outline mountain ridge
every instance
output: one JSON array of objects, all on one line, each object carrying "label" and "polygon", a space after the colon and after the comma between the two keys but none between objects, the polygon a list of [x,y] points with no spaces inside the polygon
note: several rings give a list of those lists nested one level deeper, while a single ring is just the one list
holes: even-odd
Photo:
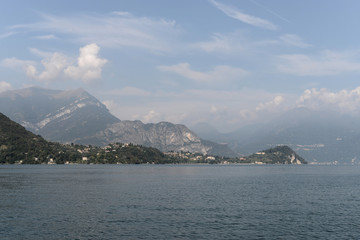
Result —
[{"label": "mountain ridge", "polygon": [[109,144],[103,147],[98,147],[89,145],[67,144],[56,143],[47,141],[39,135],[36,135],[26,129],[6,116],[0,113],[0,164],[85,164],[144,164],[148,163],[159,164],[191,163],[226,164],[232,163],[273,164],[306,164],[306,162],[291,149],[285,146],[272,149],[266,150],[260,154],[260,159],[258,153],[246,158],[227,158],[216,156],[203,155],[198,153],[180,152],[170,152],[164,153],[155,148],[136,145],[119,143]]},{"label": "mountain ridge", "polygon": [[2,112],[15,121],[34,133],[42,135],[47,140],[65,143],[70,143],[102,145],[106,145],[112,142],[122,142],[135,144],[158,148],[162,151],[185,151],[219,155],[236,156],[233,152],[224,145],[218,146],[217,143],[202,140],[193,132],[185,126],[180,124],[174,124],[165,122],[145,124],[138,120],[137,121],[121,120],[111,114],[104,104],[91,95],[83,89],[67,90],[68,91],[56,90],[50,90],[42,88],[32,87],[31,88],[9,91],[0,94],[0,112]]},{"label": "mountain ridge", "polygon": [[157,149],[148,147],[120,143],[110,144],[104,147],[86,146],[73,144],[69,145],[45,141],[40,135],[36,135],[29,131],[19,124],[13,121],[0,112],[0,164],[74,164],[72,163],[85,164],[93,163],[102,164],[106,163],[109,164],[142,164],[151,162],[155,164],[174,163],[180,163],[188,161],[179,157],[175,158],[167,155]]},{"label": "mountain ridge", "polygon": [[313,110],[304,107],[292,109],[266,122],[259,124],[249,125],[232,132],[216,135],[209,140],[227,143],[229,147],[239,155],[244,156],[259,151],[281,145],[286,145],[292,148],[307,160],[316,163],[331,163],[360,164],[360,150],[358,146],[360,145],[360,117],[356,115],[342,114],[328,110],[325,111]]}]

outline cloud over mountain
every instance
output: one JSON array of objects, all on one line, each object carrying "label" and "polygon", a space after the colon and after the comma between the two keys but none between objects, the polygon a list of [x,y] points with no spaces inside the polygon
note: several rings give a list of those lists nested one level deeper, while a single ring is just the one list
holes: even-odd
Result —
[{"label": "cloud over mountain", "polygon": [[34,54],[43,57],[40,64],[34,61],[23,60],[15,58],[7,58],[2,60],[0,64],[4,67],[13,68],[19,68],[23,70],[29,78],[46,83],[61,79],[81,80],[85,83],[89,83],[96,80],[101,79],[101,74],[103,66],[107,63],[108,59],[103,59],[98,56],[100,49],[99,45],[92,43],[80,48],[79,55],[76,64],[71,64],[71,58],[59,52],[49,53],[43,52],[37,49],[29,49]]},{"label": "cloud over mountain", "polygon": [[101,78],[101,73],[103,65],[108,62],[106,61],[108,60],[99,58],[98,55],[100,48],[95,44],[89,44],[80,49],[80,54],[78,58],[76,66],[68,66],[64,71],[65,75],[69,76],[74,79],[80,79],[85,82],[89,82]]},{"label": "cloud over mountain", "polygon": [[344,112],[359,112],[360,106],[360,86],[356,88],[351,90],[344,89],[337,92],[333,92],[328,89],[324,88],[318,89],[314,88],[305,90],[303,94],[297,101],[297,106],[302,107],[306,107],[312,109],[330,109],[339,111]]}]

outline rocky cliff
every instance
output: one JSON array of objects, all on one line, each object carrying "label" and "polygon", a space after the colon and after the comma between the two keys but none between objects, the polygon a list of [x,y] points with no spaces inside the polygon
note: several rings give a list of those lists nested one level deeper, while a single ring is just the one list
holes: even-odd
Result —
[{"label": "rocky cliff", "polygon": [[136,144],[155,147],[163,151],[182,151],[197,152],[207,154],[213,147],[203,145],[201,139],[184,125],[174,124],[167,122],[162,122],[155,124],[145,124],[140,121],[122,121],[109,125],[105,130],[97,132],[94,136],[90,136],[86,138],[75,140],[75,142],[84,142],[101,145],[111,142],[136,143]]}]

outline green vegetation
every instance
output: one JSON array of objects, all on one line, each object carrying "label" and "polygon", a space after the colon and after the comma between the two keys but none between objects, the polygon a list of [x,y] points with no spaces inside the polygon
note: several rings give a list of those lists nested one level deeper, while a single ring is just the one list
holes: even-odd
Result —
[{"label": "green vegetation", "polygon": [[250,163],[255,163],[276,164],[306,164],[307,162],[301,157],[294,152],[290,147],[286,146],[277,146],[277,147],[269,149],[264,151],[258,152],[247,157],[246,156],[246,161]]},{"label": "green vegetation", "polygon": [[185,161],[180,158],[174,158],[165,154],[154,148],[133,145],[131,144],[112,144],[105,147],[101,147],[77,145],[66,145],[58,143],[48,142],[41,137],[30,132],[20,125],[12,121],[7,117],[0,113],[0,164],[12,164],[16,163],[23,164],[40,164],[44,163],[53,164],[76,163],[126,163],[130,164],[153,163],[180,163]]},{"label": "green vegetation", "polygon": [[78,144],[64,144],[49,142],[41,137],[30,132],[20,125],[12,121],[7,117],[0,113],[0,164],[69,164],[73,163],[90,164],[142,164],[146,163],[157,164],[192,163],[222,164],[231,163],[267,163],[271,164],[278,163],[285,164],[289,163],[294,164],[305,163],[307,162],[288,147],[282,146],[260,152],[244,158],[230,158],[214,156],[210,156],[197,153],[183,152],[172,152],[164,153],[154,148],[141,146],[130,144],[115,143],[104,147],[77,145]]}]

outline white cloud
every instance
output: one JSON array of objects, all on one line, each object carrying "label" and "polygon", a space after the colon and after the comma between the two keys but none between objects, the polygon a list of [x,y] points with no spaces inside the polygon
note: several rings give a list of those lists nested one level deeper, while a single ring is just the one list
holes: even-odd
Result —
[{"label": "white cloud", "polygon": [[[259,122],[275,113],[285,110],[289,105],[293,106],[298,96],[292,96],[276,93],[270,93],[265,91],[252,89],[234,90],[206,90],[194,89],[183,91],[155,91],[145,96],[138,96],[129,100],[128,96],[116,95],[109,94],[106,92],[102,94],[109,100],[104,103],[112,113],[121,119],[134,120],[141,120],[145,122],[150,122],[169,121],[175,123],[182,123],[190,126],[200,122],[207,122],[218,127],[221,131],[233,130],[245,125]],[[275,107],[267,109],[271,111],[255,111],[260,102],[267,103],[271,98]],[[282,102],[276,97],[281,95],[285,100]]]},{"label": "white cloud", "polygon": [[3,81],[1,81],[0,84],[0,92],[2,92],[7,91],[12,89],[12,87],[10,83]]},{"label": "white cloud", "polygon": [[32,61],[25,60],[21,60],[16,58],[6,58],[1,61],[0,66],[13,69],[17,69],[19,68],[23,70],[29,78],[33,78],[36,73],[36,66],[35,68],[36,62]]},{"label": "white cloud", "polygon": [[83,14],[63,17],[59,16],[43,14],[43,21],[27,24],[14,25],[11,29],[22,29],[44,33],[48,32],[45,38],[52,38],[53,34],[62,35],[68,36],[83,44],[94,42],[102,46],[119,48],[126,47],[131,47],[145,49],[154,52],[160,52],[173,51],[174,42],[178,42],[178,38],[180,31],[176,25],[175,21],[134,16],[126,12],[113,12],[113,13],[102,15],[97,15]]},{"label": "white cloud", "polygon": [[32,65],[37,64],[33,61],[22,60],[15,58],[6,58],[1,61],[1,66],[4,67],[11,68],[15,69],[19,67],[25,67],[29,65]]},{"label": "white cloud", "polygon": [[360,61],[358,61],[359,55],[359,51],[347,52],[324,51],[320,55],[316,56],[311,56],[300,54],[288,55],[284,55],[280,56],[281,63],[278,64],[277,69],[279,72],[297,75],[300,76],[324,76],[335,75],[343,73],[354,72],[360,72]]},{"label": "white cloud", "polygon": [[283,96],[277,96],[272,100],[264,103],[260,103],[256,108],[256,111],[261,111],[265,110],[270,111],[275,110],[280,104],[284,102],[284,100],[285,100]]},{"label": "white cloud", "polygon": [[36,68],[31,77],[34,79],[45,82],[48,82],[55,79],[59,77],[66,66],[68,66],[68,61],[67,57],[60,53],[56,52],[52,54],[50,58],[43,59],[41,62],[43,67],[43,71],[41,73],[37,74]]},{"label": "white cloud", "polygon": [[41,63],[43,67],[43,71],[40,73],[38,73],[37,66],[38,65],[35,61],[22,60],[15,58],[7,58],[1,61],[1,66],[15,69],[20,68],[26,73],[27,77],[40,81],[47,82],[54,79],[58,77],[66,65],[67,61],[66,62],[66,57],[59,53],[53,53],[51,56],[42,60]]},{"label": "white cloud", "polygon": [[79,79],[87,83],[101,78],[102,67],[107,61],[106,59],[102,59],[98,57],[98,52],[99,54],[100,48],[95,44],[89,44],[80,49],[80,54],[77,61],[77,66],[68,66],[64,71],[64,73],[74,79]]},{"label": "white cloud", "polygon": [[234,7],[220,3],[214,0],[210,0],[211,3],[217,8],[230,17],[238,20],[245,23],[258,27],[271,30],[277,30],[278,28],[277,26],[270,22],[264,19],[245,14],[243,13],[239,10]]},{"label": "white cloud", "polygon": [[360,86],[351,90],[342,90],[338,92],[332,92],[328,89],[325,88],[317,89],[314,88],[305,90],[302,96],[298,99],[296,103],[298,107],[305,107],[313,109],[327,109],[338,110],[342,112],[349,112],[358,111],[360,107]]},{"label": "white cloud", "polygon": [[30,48],[30,52],[44,59],[41,60],[42,71],[37,70],[39,64],[33,61],[22,60],[15,58],[8,58],[1,61],[1,66],[15,69],[20,67],[25,71],[27,76],[32,79],[48,83],[52,81],[65,78],[69,79],[78,80],[88,83],[101,78],[102,68],[107,61],[106,59],[99,58],[98,55],[100,48],[95,44],[90,44],[80,48],[80,54],[77,60],[77,65],[71,65],[70,58],[63,54],[58,52],[51,53],[42,51],[34,48]]},{"label": "white cloud", "polygon": [[240,68],[236,68],[228,66],[216,66],[212,71],[208,72],[201,72],[192,70],[189,63],[179,63],[179,64],[168,66],[162,65],[164,66],[158,66],[157,68],[162,71],[168,72],[172,72],[184,77],[195,81],[213,83],[239,79],[249,74],[249,72]]}]

